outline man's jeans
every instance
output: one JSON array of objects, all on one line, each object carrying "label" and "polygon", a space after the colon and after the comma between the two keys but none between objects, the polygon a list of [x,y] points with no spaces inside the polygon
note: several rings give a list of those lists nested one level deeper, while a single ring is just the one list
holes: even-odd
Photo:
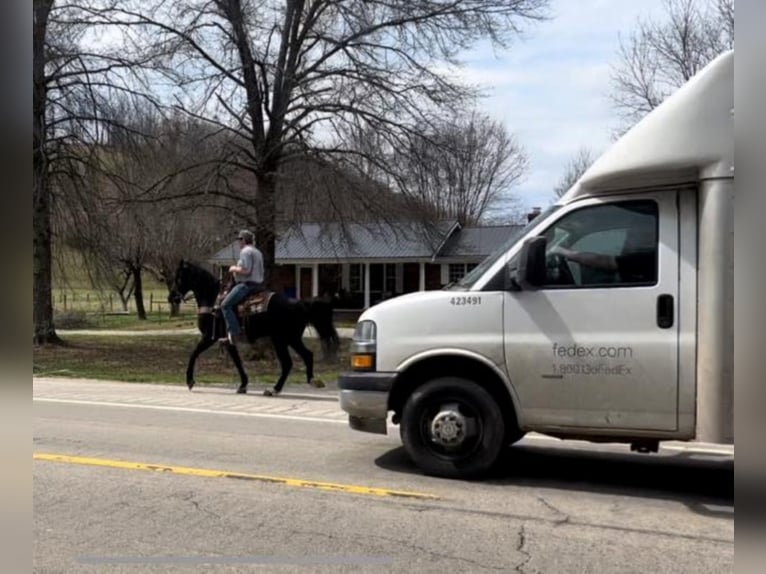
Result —
[{"label": "man's jeans", "polygon": [[239,322],[236,316],[235,307],[251,294],[259,290],[259,285],[255,284],[237,283],[230,291],[221,303],[221,307],[223,315],[228,331],[234,337],[239,335],[240,329]]}]

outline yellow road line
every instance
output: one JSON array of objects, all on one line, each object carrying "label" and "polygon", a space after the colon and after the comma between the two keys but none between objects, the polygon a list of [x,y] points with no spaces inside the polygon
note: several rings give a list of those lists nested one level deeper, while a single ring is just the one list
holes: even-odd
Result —
[{"label": "yellow road line", "polygon": [[130,470],[141,470],[210,478],[228,478],[257,481],[296,487],[311,488],[328,491],[385,497],[394,497],[437,500],[438,496],[422,493],[393,490],[345,484],[339,484],[300,479],[215,470],[124,461],[46,453],[33,453],[34,460],[115,468]]}]

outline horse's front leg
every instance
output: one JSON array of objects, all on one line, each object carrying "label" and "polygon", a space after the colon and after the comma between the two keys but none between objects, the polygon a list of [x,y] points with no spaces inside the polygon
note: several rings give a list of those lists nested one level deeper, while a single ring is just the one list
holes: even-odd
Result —
[{"label": "horse's front leg", "polygon": [[240,378],[240,385],[236,392],[239,394],[246,394],[249,381],[246,373],[244,369],[242,361],[236,346],[229,344],[225,346],[228,348],[229,354],[233,361]]},{"label": "horse's front leg", "polygon": [[203,336],[192,353],[187,366],[186,377],[186,383],[189,390],[192,390],[195,384],[194,375],[194,369],[195,363],[200,354],[212,346],[213,340],[203,335]]}]

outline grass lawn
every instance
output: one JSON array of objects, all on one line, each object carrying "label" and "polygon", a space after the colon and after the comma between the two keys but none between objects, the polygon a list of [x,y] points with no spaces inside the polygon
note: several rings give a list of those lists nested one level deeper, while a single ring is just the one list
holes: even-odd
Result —
[{"label": "grass lawn", "polygon": [[[188,359],[198,340],[197,336],[174,335],[170,336],[93,336],[67,335],[63,346],[47,345],[33,347],[33,374],[40,376],[58,376],[139,382],[150,382],[185,385],[185,373]],[[198,358],[195,368],[195,378],[198,384],[221,384],[237,386],[239,381],[235,368],[225,349],[216,344]],[[269,349],[268,357],[254,361],[250,351],[239,349],[252,387],[272,385],[277,381],[280,369],[267,338],[261,341]],[[318,339],[305,338],[306,345],[314,352],[315,376],[333,388],[340,371],[346,370],[349,363],[349,341],[341,339],[341,348],[336,362],[324,363]],[[291,351],[294,364],[286,386],[298,385],[308,388],[305,383],[305,368],[300,358]]]},{"label": "grass lawn", "polygon": [[[147,313],[147,320],[139,320],[135,313],[119,314],[80,313],[74,322],[70,319],[62,322],[56,321],[57,329],[91,329],[136,331],[164,329],[181,329],[196,328],[197,316],[194,308],[184,308],[178,317],[170,317],[167,312],[161,312]],[[65,325],[59,328],[59,324]]]}]

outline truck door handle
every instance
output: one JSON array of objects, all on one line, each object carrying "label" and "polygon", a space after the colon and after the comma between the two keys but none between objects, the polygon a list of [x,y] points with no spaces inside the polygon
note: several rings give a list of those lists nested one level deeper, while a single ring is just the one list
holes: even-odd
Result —
[{"label": "truck door handle", "polygon": [[672,295],[667,294],[663,294],[658,297],[657,304],[657,323],[660,328],[666,329],[672,327],[674,322],[674,300]]}]

